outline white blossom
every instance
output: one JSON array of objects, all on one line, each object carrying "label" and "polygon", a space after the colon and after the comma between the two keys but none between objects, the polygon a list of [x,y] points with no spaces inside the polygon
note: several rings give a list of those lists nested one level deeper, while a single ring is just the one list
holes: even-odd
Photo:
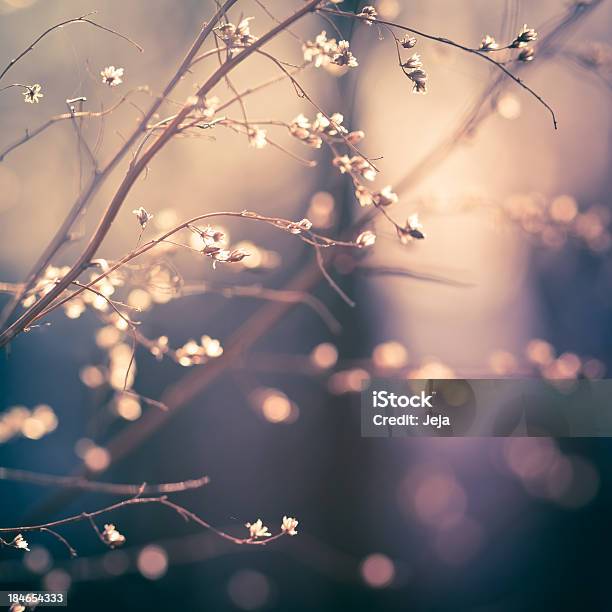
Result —
[{"label": "white blossom", "polygon": [[499,46],[494,37],[488,34],[486,34],[481,41],[479,48],[480,51],[487,52],[495,50],[499,48]]},{"label": "white blossom", "polygon": [[413,91],[416,93],[420,93],[425,94],[427,91],[427,81],[428,77],[425,71],[421,69],[418,69],[406,74],[413,83]]},{"label": "white blossom", "polygon": [[39,103],[39,100],[45,95],[41,91],[41,84],[34,84],[30,86],[26,86],[26,90],[27,91],[23,92],[25,102],[30,104]]},{"label": "white blossom", "polygon": [[24,538],[21,533],[16,536],[15,537],[11,543],[11,545],[18,549],[23,549],[21,550],[30,551],[28,543]]},{"label": "white blossom", "polygon": [[402,63],[402,67],[410,70],[414,70],[422,68],[423,66],[421,59],[419,54],[413,54],[408,60]]},{"label": "white blossom", "polygon": [[413,239],[424,239],[425,235],[423,232],[423,227],[419,220],[417,213],[410,215],[407,221],[405,227],[397,227],[397,232],[401,242],[406,244]]},{"label": "white blossom", "polygon": [[286,534],[292,536],[297,535],[297,531],[296,529],[299,523],[299,521],[293,517],[283,516],[282,524],[281,527],[281,531]]},{"label": "white blossom", "polygon": [[510,47],[514,48],[523,47],[528,43],[537,40],[538,34],[535,29],[529,27],[525,23],[514,40],[511,44]]},{"label": "white blossom", "polygon": [[124,544],[126,540],[125,536],[124,536],[116,529],[114,524],[105,524],[102,533],[102,537],[105,543],[112,548],[120,546]]},{"label": "white blossom", "polygon": [[409,49],[414,47],[417,43],[417,39],[412,36],[408,34],[407,34],[399,41],[403,48]]},{"label": "white blossom", "polygon": [[262,519],[257,519],[256,523],[246,523],[245,525],[249,531],[251,539],[262,537],[270,537],[272,534],[269,532],[267,527],[263,525]]},{"label": "white blossom", "polygon": [[142,229],[145,229],[148,222],[153,218],[153,214],[148,213],[145,208],[141,206],[137,209],[135,209],[131,212],[137,217],[137,219],[140,224]]},{"label": "white blossom", "polygon": [[261,149],[267,145],[267,141],[266,137],[267,131],[256,127],[249,131],[248,136],[250,145],[257,149]]},{"label": "white blossom", "polygon": [[332,60],[334,64],[342,66],[353,67],[357,67],[358,63],[356,59],[350,50],[350,43],[345,40],[340,40],[337,47],[336,52],[333,56]]},{"label": "white blossom", "polygon": [[376,236],[371,230],[367,230],[359,234],[355,242],[360,248],[370,247],[374,245],[376,241]]},{"label": "white blossom", "polygon": [[309,231],[312,227],[312,223],[309,219],[305,218],[300,221],[295,223],[290,223],[288,226],[289,232],[293,234],[299,234],[305,231]]},{"label": "white blossom", "polygon": [[371,22],[377,18],[378,14],[375,8],[370,5],[365,5],[357,15],[359,17],[363,17],[366,24],[371,26]]},{"label": "white blossom", "polygon": [[105,84],[111,87],[117,86],[123,82],[124,69],[119,67],[111,66],[107,66],[101,71],[102,81]]}]

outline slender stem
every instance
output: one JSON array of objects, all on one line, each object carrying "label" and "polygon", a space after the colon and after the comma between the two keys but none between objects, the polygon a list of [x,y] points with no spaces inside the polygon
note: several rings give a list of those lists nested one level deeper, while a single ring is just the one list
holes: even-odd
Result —
[{"label": "slender stem", "polygon": [[239,538],[231,535],[215,527],[191,511],[169,500],[167,496],[151,497],[140,497],[141,491],[136,496],[91,512],[84,512],[61,519],[42,524],[0,528],[0,533],[23,533],[37,531],[44,531],[51,532],[53,528],[82,521],[88,521],[102,542],[106,543],[94,520],[97,517],[114,511],[121,508],[133,505],[158,504],[168,507],[185,519],[212,531],[219,536],[236,544],[264,545],[285,535],[282,531],[268,538],[259,540],[254,538]]},{"label": "slender stem", "polygon": [[141,493],[152,495],[173,493],[200,488],[208,484],[210,480],[208,476],[177,482],[151,485],[145,484],[121,484],[91,481],[82,477],[60,476],[46,474],[23,470],[0,467],[0,480],[19,482],[44,486],[57,486],[65,488],[120,495],[134,495]]},{"label": "slender stem", "polygon": [[13,66],[27,54],[32,51],[39,42],[49,34],[55,30],[71,24],[86,23],[100,29],[113,34],[127,41],[142,52],[144,50],[140,46],[128,37],[116,31],[101,25],[89,19],[90,16],[96,14],[96,10],[78,17],[63,21],[47,29],[41,34],[22,52],[8,63],[6,67],[0,73],[0,81]]}]

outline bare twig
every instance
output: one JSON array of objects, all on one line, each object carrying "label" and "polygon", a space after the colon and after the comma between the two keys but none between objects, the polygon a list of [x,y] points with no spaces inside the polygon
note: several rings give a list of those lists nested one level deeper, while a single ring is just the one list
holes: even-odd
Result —
[{"label": "bare twig", "polygon": [[[399,29],[420,36],[424,38],[444,44],[474,55],[480,57],[500,70],[508,77],[525,90],[547,109],[552,118],[554,128],[557,129],[558,125],[555,113],[551,106],[535,91],[514,74],[500,62],[478,49],[471,48],[447,38],[433,35],[393,22],[376,19],[376,23]],[[366,22],[371,23],[371,20],[367,17],[334,9],[321,8],[320,11],[339,16]]]},{"label": "bare twig", "polygon": [[113,34],[125,40],[137,48],[141,52],[144,50],[130,38],[110,28],[101,25],[89,19],[90,16],[96,14],[96,10],[78,17],[63,21],[47,29],[41,34],[24,50],[20,54],[10,61],[4,69],[0,73],[0,80],[4,77],[11,68],[26,55],[33,50],[38,43],[49,34],[55,30],[62,28],[67,25],[73,24],[86,23],[102,30]]},{"label": "bare twig", "polygon": [[83,521],[88,521],[103,543],[108,544],[96,524],[94,519],[99,516],[105,515],[122,508],[133,505],[139,505],[158,504],[169,508],[186,520],[197,524],[213,532],[219,536],[235,544],[256,545],[265,545],[285,535],[283,530],[265,539],[243,538],[236,537],[218,529],[191,511],[169,500],[167,496],[149,497],[141,497],[139,495],[91,512],[85,512],[42,524],[0,528],[0,533],[21,533],[41,531],[50,532],[53,528]]},{"label": "bare twig", "polygon": [[148,495],[167,494],[200,488],[208,484],[210,480],[208,476],[173,483],[155,484],[122,484],[92,481],[81,477],[51,475],[22,470],[0,467],[0,480],[26,483],[35,485],[59,487],[94,492],[106,493],[116,495],[135,495],[140,492]]}]

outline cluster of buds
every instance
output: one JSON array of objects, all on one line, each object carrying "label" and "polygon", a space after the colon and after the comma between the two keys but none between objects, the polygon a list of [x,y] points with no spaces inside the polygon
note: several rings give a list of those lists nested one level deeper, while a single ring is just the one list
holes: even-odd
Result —
[{"label": "cluster of buds", "polygon": [[235,249],[224,249],[221,244],[225,237],[223,233],[209,226],[202,228],[190,225],[189,229],[200,237],[203,245],[200,251],[205,255],[213,259],[213,269],[219,263],[236,263],[242,261],[245,257],[250,256],[248,252],[241,248]]},{"label": "cluster of buds", "polygon": [[223,353],[223,348],[219,340],[210,337],[204,334],[201,338],[199,343],[192,339],[188,341],[181,347],[175,351],[176,358],[179,364],[186,367],[198,364],[206,363],[210,359],[219,358]]},{"label": "cluster of buds", "polygon": [[359,203],[362,207],[373,206],[388,206],[392,204],[396,204],[399,200],[397,195],[389,185],[378,191],[372,191],[361,185],[357,185],[355,192],[356,197]]},{"label": "cluster of buds", "polygon": [[[412,81],[414,93],[423,93],[427,93],[427,82],[428,76],[424,70],[422,62],[419,54],[414,54],[402,63],[400,60],[400,66],[405,74]],[[406,35],[396,43],[405,49],[411,49],[415,47],[417,43],[417,39],[410,35]]]},{"label": "cluster of buds", "polygon": [[[523,62],[528,62],[533,60],[535,56],[534,48],[526,46],[531,42],[535,41],[539,34],[532,28],[530,28],[525,24],[518,33],[511,43],[501,49],[521,49],[516,60]],[[478,49],[479,52],[487,53],[500,50],[500,46],[493,36],[486,34],[482,39]]]},{"label": "cluster of buds", "polygon": [[241,48],[246,47],[254,43],[258,38],[250,33],[250,22],[254,17],[248,17],[243,19],[236,25],[229,22],[220,26],[216,30],[221,40],[226,44],[232,54],[236,48]]},{"label": "cluster of buds", "polygon": [[370,181],[374,180],[376,176],[376,171],[372,165],[367,160],[360,156],[354,156],[349,158],[348,155],[334,157],[333,164],[343,174],[348,173],[355,177],[357,176]]},{"label": "cluster of buds", "polygon": [[363,139],[365,135],[362,130],[349,132],[347,128],[342,125],[344,118],[342,114],[338,113],[333,113],[329,118],[323,114],[319,112],[312,122],[302,114],[298,115],[289,126],[290,133],[296,138],[306,144],[314,148],[320,148],[323,140],[324,139],[332,141],[348,140],[350,143],[355,144]]},{"label": "cluster of buds", "polygon": [[341,66],[354,67],[358,67],[358,62],[350,50],[350,45],[348,41],[344,40],[337,42],[335,38],[327,39],[326,31],[323,31],[316,36],[314,41],[307,41],[303,46],[303,55],[306,62],[314,64],[315,67],[327,66],[331,63]]},{"label": "cluster of buds", "polygon": [[126,537],[116,529],[114,524],[105,524],[102,533],[101,531],[102,538],[107,545],[111,548],[115,548],[123,545],[126,541]]},{"label": "cluster of buds", "polygon": [[400,64],[404,72],[413,83],[413,91],[416,93],[426,93],[427,89],[427,81],[428,77],[426,73],[423,69],[423,65],[419,54],[413,54],[409,59]]}]

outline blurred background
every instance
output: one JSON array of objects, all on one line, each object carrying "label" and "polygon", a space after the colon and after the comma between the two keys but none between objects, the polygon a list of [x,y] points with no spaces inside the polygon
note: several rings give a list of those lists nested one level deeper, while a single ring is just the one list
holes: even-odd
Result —
[{"label": "blurred background", "polygon": [[[202,365],[178,364],[138,347],[129,382],[136,393],[168,403],[169,413],[120,392],[131,355],[130,338],[102,308],[53,313],[45,323],[18,337],[0,363],[0,466],[54,474],[85,474],[94,479],[118,483],[174,482],[207,474],[209,486],[176,495],[175,500],[230,534],[246,537],[245,523],[260,518],[275,532],[284,514],[299,518],[299,535],[262,547],[236,546],[183,521],[165,507],[130,507],[107,516],[128,539],[124,548],[108,552],[85,523],[61,530],[80,554],[72,561],[60,543],[42,533],[29,536],[31,552],[0,549],[0,588],[68,590],[72,609],[297,610],[453,610],[610,609],[606,556],[611,478],[607,439],[361,439],[358,389],[369,376],[601,378],[612,368],[610,189],[611,2],[487,0],[378,0],[379,17],[476,47],[485,33],[509,42],[525,22],[540,32],[535,61],[520,67],[520,76],[556,110],[559,130],[539,102],[479,58],[417,36],[417,47],[429,76],[429,94],[415,96],[397,64],[393,40],[379,27],[334,20],[361,65],[351,72],[308,67],[298,80],[326,113],[341,112],[348,127],[367,134],[360,146],[381,171],[377,186],[392,185],[401,200],[389,210],[399,221],[418,211],[428,238],[401,246],[388,223],[376,220],[377,245],[362,258],[339,254],[328,261],[332,276],[357,305],[350,309],[320,277],[312,251],[287,233],[245,222],[221,222],[230,242],[254,253],[243,264],[213,268],[197,254],[168,250],[146,261],[154,273],[118,289],[115,297],[143,310],[139,330],[150,339],[166,337],[174,349],[207,335],[222,342],[226,355]],[[0,146],[3,150],[50,117],[66,111],[66,99],[87,96],[86,110],[108,109],[129,91],[144,86],[107,117],[83,122],[83,133],[103,162],[111,156],[170,77],[214,7],[213,1],[0,0],[0,56],[5,64],[50,25],[97,9],[96,20],[137,40],[144,53],[120,38],[79,24],[53,32],[6,76],[7,82],[41,83],[45,97],[36,105],[25,104],[17,88],[0,93]],[[131,210],[142,206],[155,215],[144,235],[149,238],[195,215],[216,210],[250,210],[297,220],[307,216],[321,233],[337,237],[363,215],[347,179],[332,167],[329,151],[306,149],[282,128],[266,127],[271,140],[319,165],[309,169],[273,145],[255,150],[244,136],[222,128],[170,142],[135,185],[98,255],[111,260],[134,248],[140,231]],[[0,281],[14,283],[24,279],[92,170],[68,122],[59,122],[0,161]],[[42,522],[108,505],[121,498],[3,481],[0,485],[0,525],[7,526]],[[248,97],[247,112],[252,123],[316,113],[286,80]],[[302,62],[301,42],[335,26],[311,15],[265,48],[292,65]],[[244,0],[231,11],[230,20],[252,15],[251,31],[259,36],[301,2]],[[77,235],[88,237],[126,170],[119,166],[75,227]],[[233,86],[245,90],[278,75],[275,65],[257,56],[235,73]],[[217,65],[214,57],[200,63],[178,86],[172,98],[182,103]],[[290,304],[263,299],[259,287],[305,291],[321,302]],[[123,85],[104,88],[98,74],[107,65],[124,67]],[[84,241],[76,239],[54,261],[56,267],[72,263]],[[233,95],[223,83],[215,91],[222,102]],[[250,295],[228,298],[228,286]],[[361,5],[345,0],[342,8],[353,12]],[[241,119],[236,104],[226,114]]]}]

